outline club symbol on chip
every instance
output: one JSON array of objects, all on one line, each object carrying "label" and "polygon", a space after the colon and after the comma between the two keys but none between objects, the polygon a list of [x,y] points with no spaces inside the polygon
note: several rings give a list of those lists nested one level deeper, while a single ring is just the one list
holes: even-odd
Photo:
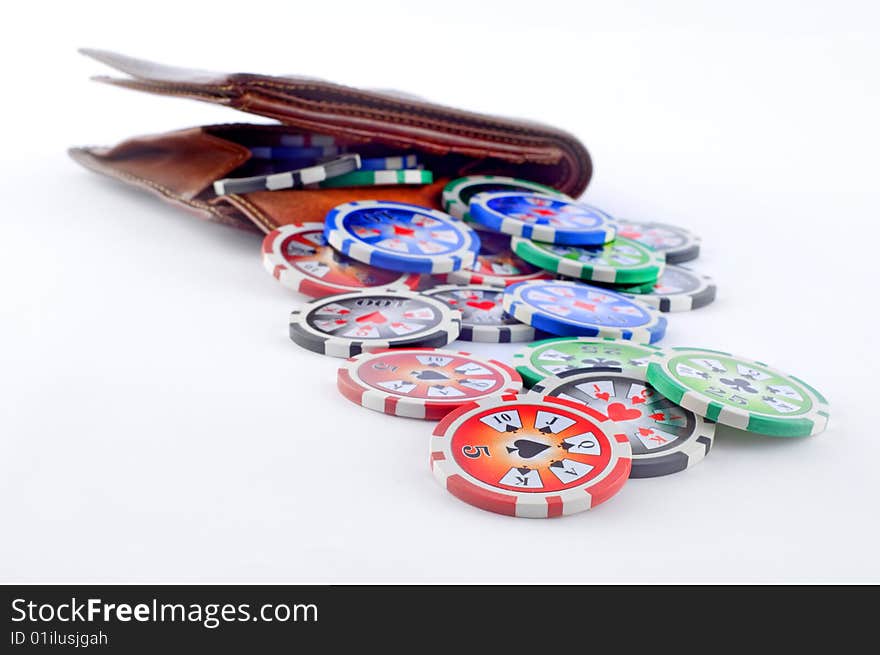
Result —
[{"label": "club symbol on chip", "polygon": [[582,363],[590,365],[592,367],[616,367],[620,366],[620,362],[613,360],[609,360],[599,357],[597,358],[583,359]]},{"label": "club symbol on chip", "polygon": [[753,394],[759,391],[750,385],[749,381],[739,378],[734,378],[733,380],[726,378],[721,378],[720,381],[727,386],[739,391]]}]

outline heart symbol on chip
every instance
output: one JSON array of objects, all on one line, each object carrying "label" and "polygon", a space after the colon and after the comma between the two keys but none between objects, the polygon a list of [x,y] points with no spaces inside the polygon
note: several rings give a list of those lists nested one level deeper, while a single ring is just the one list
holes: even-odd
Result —
[{"label": "heart symbol on chip", "polygon": [[593,312],[596,310],[596,305],[592,303],[589,303],[578,300],[573,303],[574,306],[578,308],[586,311]]},{"label": "heart symbol on chip", "polygon": [[614,421],[627,421],[636,419],[641,416],[641,412],[636,409],[628,409],[623,403],[611,403],[606,407],[607,414],[610,419]]},{"label": "heart symbol on chip", "polygon": [[492,301],[484,301],[478,302],[468,301],[465,305],[484,311],[488,311],[492,309],[496,306],[496,303]]},{"label": "heart symbol on chip", "polygon": [[394,234],[398,236],[409,237],[414,236],[415,230],[398,225],[394,225],[393,228]]},{"label": "heart symbol on chip", "polygon": [[384,323],[388,320],[383,313],[379,311],[375,311],[361,316],[356,318],[356,322],[361,323],[369,323],[380,324]]}]

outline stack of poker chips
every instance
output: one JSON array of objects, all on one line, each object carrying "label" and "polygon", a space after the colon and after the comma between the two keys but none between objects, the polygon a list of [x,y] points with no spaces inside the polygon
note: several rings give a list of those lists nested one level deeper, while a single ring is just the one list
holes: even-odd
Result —
[{"label": "stack of poker chips", "polygon": [[385,156],[362,156],[337,143],[332,137],[321,135],[303,135],[281,134],[274,145],[258,145],[250,147],[250,159],[234,173],[234,177],[217,180],[213,185],[216,195],[297,189],[429,184],[433,182],[433,172],[422,167],[417,155],[411,153]]},{"label": "stack of poker chips", "polygon": [[[555,517],[588,510],[620,493],[628,479],[657,477],[687,470],[705,458],[714,443],[717,424],[777,437],[801,437],[824,431],[829,417],[828,403],[813,387],[764,363],[715,350],[657,346],[667,331],[666,313],[710,304],[716,291],[710,279],[678,265],[699,255],[699,239],[686,230],[665,224],[624,222],[536,182],[493,176],[473,176],[452,181],[443,191],[444,211],[387,201],[351,201],[328,212],[325,222],[283,226],[265,236],[262,255],[267,270],[284,285],[314,299],[290,315],[290,338],[305,349],[346,360],[337,371],[337,386],[344,397],[368,409],[395,416],[439,421],[430,440],[429,459],[434,476],[453,496],[481,509],[517,517]],[[506,362],[445,348],[454,341],[529,342]],[[299,147],[332,147],[327,144],[303,143]]]}]

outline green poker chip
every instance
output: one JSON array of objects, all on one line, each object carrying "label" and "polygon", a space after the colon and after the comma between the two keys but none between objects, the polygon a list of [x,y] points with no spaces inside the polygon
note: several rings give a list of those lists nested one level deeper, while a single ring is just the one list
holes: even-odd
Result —
[{"label": "green poker chip", "polygon": [[829,403],[819,392],[802,380],[774,369],[764,363],[714,350],[676,347],[667,350],[664,356],[650,362],[647,372],[648,382],[667,398],[699,415],[722,424],[756,433],[780,437],[810,436],[821,432],[826,428],[829,417]]},{"label": "green poker chip", "polygon": [[656,281],[652,282],[649,282],[633,286],[622,286],[610,285],[618,291],[622,293],[635,294],[643,295],[653,292]]},{"label": "green poker chip", "polygon": [[568,196],[551,187],[532,181],[509,177],[490,175],[475,175],[454,179],[444,187],[442,194],[442,202],[444,211],[456,218],[462,220],[469,220],[469,201],[475,195],[483,192],[512,191],[537,192],[565,199],[572,200]]},{"label": "green poker chip", "polygon": [[646,367],[649,362],[662,357],[664,352],[660,347],[644,344],[638,344],[613,338],[595,337],[563,337],[543,340],[530,344],[513,355],[513,363],[528,388],[547,377],[559,375],[570,371],[612,367]]},{"label": "green poker chip", "polygon": [[332,188],[392,185],[429,184],[433,182],[433,172],[428,170],[410,169],[402,170],[358,170],[331,178],[325,180],[318,183],[319,188]]},{"label": "green poker chip", "polygon": [[620,285],[642,285],[655,282],[663,271],[665,264],[663,253],[631,239],[619,237],[603,246],[587,247],[543,243],[520,237],[512,237],[511,249],[524,260],[543,269],[568,277]]}]

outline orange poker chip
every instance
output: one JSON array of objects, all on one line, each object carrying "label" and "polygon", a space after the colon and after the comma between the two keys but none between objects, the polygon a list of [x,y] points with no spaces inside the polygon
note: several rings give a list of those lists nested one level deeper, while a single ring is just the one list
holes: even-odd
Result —
[{"label": "orange poker chip", "polygon": [[615,495],[628,479],[631,468],[631,448],[627,436],[617,424],[592,408],[563,398],[507,395],[470,403],[449,414],[437,425],[431,442],[430,463],[436,479],[457,498],[482,509],[511,516],[534,518],[550,518],[589,510]]}]

